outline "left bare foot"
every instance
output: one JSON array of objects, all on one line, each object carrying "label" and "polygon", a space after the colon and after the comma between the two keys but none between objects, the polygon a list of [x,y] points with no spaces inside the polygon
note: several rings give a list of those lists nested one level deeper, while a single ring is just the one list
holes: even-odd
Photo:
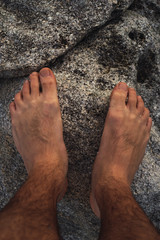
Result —
[{"label": "left bare foot", "polygon": [[[97,204],[97,200],[99,195],[100,189],[104,191],[108,184],[110,179],[114,179],[127,185],[130,186],[136,172],[143,158],[146,146],[149,139],[152,122],[152,120],[149,116],[149,110],[144,107],[144,103],[141,97],[136,95],[136,91],[134,89],[130,88],[124,83],[119,83],[112,92],[110,103],[110,107],[106,119],[104,129],[100,145],[99,151],[96,158],[92,174],[92,188],[90,202],[91,200],[91,206],[96,215],[100,217],[100,213],[99,208]],[[125,103],[128,95],[128,100],[127,104]]]}]

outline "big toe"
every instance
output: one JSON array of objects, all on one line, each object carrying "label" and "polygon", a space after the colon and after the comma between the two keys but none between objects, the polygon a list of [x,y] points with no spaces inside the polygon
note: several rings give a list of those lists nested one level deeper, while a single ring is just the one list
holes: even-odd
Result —
[{"label": "big toe", "polygon": [[40,70],[39,75],[42,88],[42,94],[47,98],[57,98],[57,92],[56,83],[56,79],[52,71],[50,71],[52,70],[48,68],[44,68]]},{"label": "big toe", "polygon": [[120,82],[120,84],[119,82],[113,90],[111,95],[110,106],[111,107],[117,108],[120,109],[125,107],[126,105],[126,100],[128,93],[128,87],[126,83],[122,82]]}]

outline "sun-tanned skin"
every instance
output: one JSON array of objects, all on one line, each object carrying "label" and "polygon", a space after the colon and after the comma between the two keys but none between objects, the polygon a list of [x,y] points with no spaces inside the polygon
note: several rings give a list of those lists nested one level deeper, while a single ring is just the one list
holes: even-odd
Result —
[{"label": "sun-tanned skin", "polygon": [[135,174],[143,158],[146,146],[149,139],[152,122],[152,120],[149,116],[149,110],[144,107],[144,103],[141,97],[136,95],[136,91],[132,88],[130,88],[124,83],[119,83],[112,92],[109,110],[106,119],[103,133],[98,154],[95,161],[92,174],[92,189],[90,197],[91,206],[96,215],[101,218],[101,223],[100,240],[155,240],[159,240],[160,236],[134,199],[130,189],[131,184]]},{"label": "sun-tanned skin", "polygon": [[[0,213],[0,240],[33,240],[37,239],[46,240],[56,240],[61,239],[59,234],[56,213],[56,204],[58,200],[62,198],[65,193],[67,186],[66,178],[68,166],[68,159],[63,137],[62,121],[60,111],[57,95],[55,76],[49,68],[43,68],[39,74],[35,72],[30,75],[30,81],[24,83],[22,91],[16,94],[14,102],[10,103],[10,108],[12,123],[12,130],[15,144],[23,159],[28,172],[28,180]],[[130,185],[142,159],[149,136],[152,122],[148,109],[144,107],[143,100],[139,96],[137,97],[134,89],[128,88],[125,83],[120,83],[114,89],[111,96],[110,108],[107,116],[99,151],[95,161],[92,177],[91,206],[96,215],[101,218],[101,230],[99,239],[104,240],[126,240],[130,239],[147,240],[156,240],[160,239],[157,232],[144,213],[135,201],[130,190]],[[39,83],[42,87],[42,92],[39,91]],[[126,96],[129,95],[129,99],[126,105]]]},{"label": "sun-tanned skin", "polygon": [[[55,77],[50,69],[44,67],[39,74],[35,72],[30,75],[30,85],[28,80],[24,83],[22,91],[16,94],[14,101],[10,105],[10,110],[12,122],[12,131],[15,144],[23,159],[28,173],[28,180],[4,209],[0,215],[0,239],[15,240],[22,240],[42,239],[46,240],[55,239],[55,240],[60,239],[57,226],[56,209],[56,203],[59,198],[62,198],[66,190],[66,179],[68,164],[67,154],[63,138],[62,120],[58,101]],[[42,92],[39,91],[39,80],[42,87]]]}]

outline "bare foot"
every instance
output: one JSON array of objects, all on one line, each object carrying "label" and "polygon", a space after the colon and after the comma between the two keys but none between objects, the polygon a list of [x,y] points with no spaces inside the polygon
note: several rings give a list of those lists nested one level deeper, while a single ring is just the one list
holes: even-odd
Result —
[{"label": "bare foot", "polygon": [[[67,154],[63,138],[63,133],[62,122],[59,104],[57,94],[56,84],[56,80],[54,75],[52,71],[48,68],[42,68],[40,73],[34,72],[30,75],[30,82],[26,80],[21,91],[15,95],[15,99],[10,105],[10,110],[12,122],[12,131],[15,144],[24,161],[27,171],[30,176],[35,171],[39,171],[39,169],[43,169],[44,172],[51,170],[54,172],[53,176],[57,182],[62,185],[63,193],[59,194],[62,196],[66,190],[66,176],[68,167],[68,163]],[[40,83],[42,88],[42,92],[39,91]]]},{"label": "bare foot", "polygon": [[[110,178],[113,178],[119,181],[121,181],[128,185],[130,185],[139,166],[143,158],[145,151],[146,146],[149,139],[152,122],[151,118],[149,116],[149,110],[144,107],[144,103],[141,97],[136,95],[136,91],[132,88],[128,88],[128,86],[124,83],[119,83],[113,90],[111,95],[110,106],[106,119],[103,133],[98,154],[95,161],[92,174],[92,188],[90,196],[90,200],[91,206],[95,214],[100,218],[100,213],[99,208],[97,204],[98,192],[99,188],[103,189]],[[126,103],[127,95],[128,97],[128,102]]]}]

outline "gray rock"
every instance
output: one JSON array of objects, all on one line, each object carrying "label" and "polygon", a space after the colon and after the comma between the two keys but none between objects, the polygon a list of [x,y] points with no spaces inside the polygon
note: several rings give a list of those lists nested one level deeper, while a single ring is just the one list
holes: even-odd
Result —
[{"label": "gray rock", "polygon": [[[140,15],[132,11],[126,11],[122,17],[118,24],[112,23],[108,25],[97,33],[95,32],[75,49],[72,53],[67,56],[53,68],[58,79],[59,95],[63,115],[65,139],[70,156],[70,166],[69,170],[70,190],[61,207],[61,215],[66,216],[67,207],[65,208],[67,202],[73,204],[77,198],[83,204],[83,208],[77,207],[77,216],[81,219],[82,212],[88,213],[89,204],[88,199],[92,165],[97,152],[103,128],[111,90],[119,81],[124,81],[131,87],[135,87],[138,93],[143,97],[145,104],[150,110],[153,121],[153,125],[151,133],[151,138],[147,148],[145,157],[135,177],[132,187],[133,193],[136,199],[144,210],[155,226],[160,230],[160,179],[159,174],[160,170],[159,157],[159,142],[160,136],[159,127],[159,108],[160,104],[159,97],[159,37],[146,17]],[[73,235],[73,239],[96,239],[98,224],[93,224],[93,215],[91,214],[88,222],[88,236],[78,238],[78,230],[79,224],[74,222],[74,226],[77,230],[77,234]],[[65,237],[66,224],[60,226]],[[81,221],[81,229],[85,229],[85,222]],[[70,200],[74,195],[74,201]],[[92,231],[89,230],[91,225]],[[66,237],[65,239],[71,239]]]},{"label": "gray rock", "polygon": [[152,27],[156,29],[157,32],[159,32],[160,20],[160,4],[159,0],[135,0],[128,9],[135,11],[143,16],[144,16],[149,20]]},{"label": "gray rock", "polygon": [[[56,75],[57,81],[59,99],[61,107],[64,129],[64,137],[69,155],[69,171],[68,175],[69,183],[69,188],[65,197],[58,205],[58,211],[59,223],[62,235],[65,240],[77,239],[78,240],[93,240],[97,239],[99,231],[100,223],[91,211],[89,204],[89,194],[91,173],[93,164],[99,145],[108,108],[109,98],[112,88],[120,81],[124,81],[131,87],[135,87],[138,93],[144,99],[145,105],[149,108],[153,122],[150,141],[147,147],[145,156],[132,185],[133,194],[138,202],[155,226],[160,230],[160,171],[159,150],[160,130],[159,114],[160,110],[159,91],[160,87],[159,78],[159,39],[159,35],[150,18],[146,17],[143,11],[137,13],[136,8],[132,6],[132,10],[129,10],[100,29],[94,31],[72,50],[64,56],[60,57],[53,65],[52,61],[48,66],[52,68]],[[1,98],[0,107],[0,139],[1,143],[0,148],[0,206],[2,209],[26,179],[26,172],[20,156],[16,151],[11,134],[11,127],[8,106],[17,91],[21,90],[24,78],[1,79],[0,84],[0,94]]]},{"label": "gray rock", "polygon": [[50,1],[40,0],[42,1],[31,0],[27,1],[23,0],[0,0],[0,23],[1,21],[0,30],[0,77],[24,76],[31,71],[34,71],[39,69],[50,61],[54,61],[57,57],[62,55],[65,53],[93,29],[103,24],[110,19],[112,14],[118,11],[121,11],[127,8],[133,0],[104,0],[98,1],[76,0]]}]

